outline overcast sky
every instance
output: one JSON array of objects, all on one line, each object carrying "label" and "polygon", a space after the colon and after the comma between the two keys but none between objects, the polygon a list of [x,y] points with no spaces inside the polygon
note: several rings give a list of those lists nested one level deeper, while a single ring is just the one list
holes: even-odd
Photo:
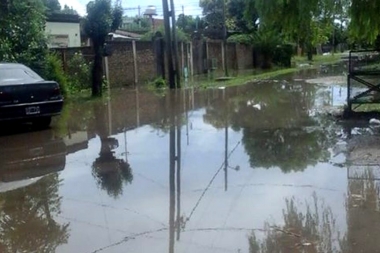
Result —
[{"label": "overcast sky", "polygon": [[[124,14],[130,16],[134,16],[138,14],[138,7],[140,4],[141,10],[141,15],[150,4],[156,6],[157,12],[160,18],[162,16],[162,0],[140,0],[138,1],[122,0],[122,4],[123,8],[128,8],[128,10],[124,10]],[[199,0],[174,0],[176,15],[181,14],[182,12],[182,6],[184,7],[184,11],[185,15],[195,15],[193,16],[201,15],[202,11],[199,5]],[[74,8],[80,15],[86,15],[86,6],[89,0],[59,0],[61,6],[67,5]],[[136,8],[132,10],[130,8]]]}]

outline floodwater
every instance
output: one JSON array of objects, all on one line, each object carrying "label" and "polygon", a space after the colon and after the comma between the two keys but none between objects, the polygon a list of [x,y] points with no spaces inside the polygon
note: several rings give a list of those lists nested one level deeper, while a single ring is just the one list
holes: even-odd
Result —
[{"label": "floodwater", "polygon": [[190,88],[165,95],[139,90],[126,90],[114,92],[109,98],[66,105],[61,117],[57,118],[50,130],[30,131],[25,127],[4,133],[0,138],[0,252],[37,252],[80,253],[103,252],[107,253],[136,252],[202,253],[207,252],[261,253],[278,252],[380,252],[378,237],[380,231],[379,168],[380,156],[375,156],[380,137],[379,130],[369,126],[366,122],[356,125],[334,121],[323,112],[327,108],[343,105],[345,97],[344,86],[335,82],[319,83],[316,78],[335,78],[344,72],[337,66],[285,76],[279,79],[236,87],[203,90]]}]

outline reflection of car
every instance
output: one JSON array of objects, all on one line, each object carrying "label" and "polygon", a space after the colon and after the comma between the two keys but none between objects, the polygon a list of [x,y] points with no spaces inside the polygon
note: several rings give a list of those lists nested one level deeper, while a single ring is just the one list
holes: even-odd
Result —
[{"label": "reflection of car", "polygon": [[0,192],[10,189],[24,186],[37,180],[45,175],[52,173],[61,171],[65,168],[66,158],[66,146],[61,138],[55,137],[53,131],[49,129],[44,131],[30,132],[5,136],[0,136]]},{"label": "reflection of car", "polygon": [[63,98],[58,84],[54,81],[46,81],[29,68],[21,64],[11,63],[0,63],[0,122],[3,121],[15,120],[30,121],[39,126],[46,126],[50,125],[51,117],[60,114],[63,104]]}]

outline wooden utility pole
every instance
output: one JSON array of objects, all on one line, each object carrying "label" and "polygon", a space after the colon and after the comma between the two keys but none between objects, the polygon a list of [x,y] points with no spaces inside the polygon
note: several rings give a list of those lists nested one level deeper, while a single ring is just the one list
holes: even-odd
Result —
[{"label": "wooden utility pole", "polygon": [[223,61],[224,66],[225,76],[228,77],[228,73],[227,58],[228,60],[227,53],[227,36],[226,19],[226,13],[225,4],[225,0],[223,0],[223,43],[224,59],[224,63]]},{"label": "wooden utility pole", "polygon": [[170,0],[171,11],[172,25],[172,30],[173,44],[174,42],[173,49],[173,53],[175,69],[176,81],[176,88],[180,88],[181,87],[180,82],[181,79],[180,74],[179,64],[178,55],[178,46],[177,35],[176,28],[177,30],[176,24],[176,20],[174,4],[174,0]]},{"label": "wooden utility pole", "polygon": [[175,76],[173,62],[173,57],[171,41],[170,17],[171,13],[169,12],[169,8],[167,0],[162,0],[163,8],[164,19],[165,37],[165,50],[166,50],[168,66],[169,84],[170,89],[174,89],[176,88],[175,81]]}]

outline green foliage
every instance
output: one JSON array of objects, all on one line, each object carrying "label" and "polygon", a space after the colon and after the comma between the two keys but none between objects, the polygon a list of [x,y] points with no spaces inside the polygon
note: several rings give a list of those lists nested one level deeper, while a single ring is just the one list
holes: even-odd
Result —
[{"label": "green foliage", "polygon": [[60,12],[61,10],[61,6],[58,0],[43,0],[44,5],[47,7],[48,11],[53,12]]},{"label": "green foliage", "polygon": [[48,80],[53,80],[57,82],[60,86],[61,91],[65,97],[68,95],[68,83],[66,75],[63,70],[62,66],[62,62],[60,58],[57,54],[53,53],[49,53],[46,58],[46,65],[45,69],[44,78]]},{"label": "green foliage", "polygon": [[[156,32],[160,32],[165,38],[165,30],[164,26],[159,26],[154,33],[152,30],[144,34],[141,38],[142,41],[152,41],[153,37],[154,37]],[[185,33],[182,29],[178,28],[176,31],[177,41],[182,42],[188,42],[189,40],[189,35]]]},{"label": "green foliage", "polygon": [[229,30],[234,30],[232,31],[246,33],[251,32],[257,29],[256,23],[258,19],[258,15],[257,11],[254,6],[249,10],[251,11],[246,11],[249,6],[249,1],[245,0],[230,0],[227,4],[227,11],[228,21],[229,21],[227,26]]},{"label": "green foliage", "polygon": [[380,15],[379,17],[380,1],[371,1],[371,2],[360,0],[352,0],[351,5],[349,11],[349,16],[351,20],[349,28],[350,28],[350,36],[358,40],[369,42],[371,43],[375,41],[376,37],[380,34]]},{"label": "green foliage", "polygon": [[286,67],[291,67],[291,59],[293,55],[294,51],[294,45],[288,44],[282,44],[284,45],[280,45],[275,48],[273,58],[273,63],[279,66]]},{"label": "green foliage", "polygon": [[77,11],[65,4],[63,8],[60,12],[66,14],[78,15]]},{"label": "green foliage", "polygon": [[155,87],[158,88],[166,88],[167,86],[165,79],[164,79],[161,77],[158,78],[153,81]]},{"label": "green foliage", "polygon": [[195,18],[194,17],[190,15],[186,15],[180,14],[178,17],[176,24],[177,24],[177,27],[183,31],[188,34],[192,34],[193,32],[197,30],[201,27],[203,30],[203,22],[199,22],[201,21],[199,17]]},{"label": "green foliage", "polygon": [[45,30],[44,31],[45,23],[44,6],[40,0],[31,1],[17,0],[9,1],[9,5],[1,6],[0,9],[0,33],[0,61],[7,62],[19,62],[29,66],[37,72],[42,73],[45,57],[47,52]]},{"label": "green foliage", "polygon": [[253,44],[253,38],[251,34],[236,34],[231,36],[226,40],[229,42],[242,44],[251,45]]},{"label": "green foliage", "polygon": [[255,4],[260,16],[260,23],[268,25],[272,27],[277,27],[288,40],[299,44],[307,53],[311,52],[316,45],[326,42],[328,40],[328,36],[332,31],[332,27],[335,17],[338,17],[338,7],[336,3],[338,1],[324,0],[312,0],[308,1],[300,0],[287,1],[271,0],[254,0]]},{"label": "green foliage", "polygon": [[257,31],[252,34],[252,40],[253,46],[257,48],[261,53],[270,57],[274,54],[274,50],[278,45],[282,43],[281,37],[278,31],[277,30],[267,26],[261,26]]},{"label": "green foliage", "polygon": [[91,88],[91,64],[86,61],[81,53],[75,53],[69,60],[67,66],[67,72],[68,76],[67,77],[70,89],[70,92],[76,92]]}]

